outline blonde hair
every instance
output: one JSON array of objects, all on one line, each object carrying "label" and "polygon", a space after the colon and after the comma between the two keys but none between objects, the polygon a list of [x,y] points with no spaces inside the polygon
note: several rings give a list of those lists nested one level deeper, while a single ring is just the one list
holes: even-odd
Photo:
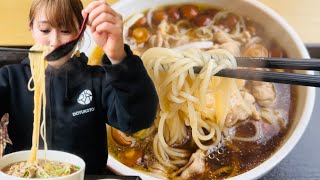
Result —
[{"label": "blonde hair", "polygon": [[70,30],[70,31],[74,33],[74,32],[78,33],[79,29],[79,27],[82,23],[83,19],[81,12],[83,8],[83,3],[79,0],[33,0],[30,10],[29,15],[29,27],[33,27],[33,22],[37,14],[37,12],[43,8],[45,10],[48,22],[52,27],[59,28],[66,28]]}]

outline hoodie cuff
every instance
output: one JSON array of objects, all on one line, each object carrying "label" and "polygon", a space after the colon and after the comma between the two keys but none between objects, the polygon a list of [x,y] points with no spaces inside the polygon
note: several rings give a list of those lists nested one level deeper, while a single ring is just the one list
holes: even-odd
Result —
[{"label": "hoodie cuff", "polygon": [[132,75],[133,71],[136,71],[140,69],[141,68],[136,69],[135,67],[143,65],[142,61],[141,60],[138,56],[134,55],[133,54],[129,46],[130,45],[125,44],[124,47],[125,53],[126,51],[126,56],[120,63],[116,64],[112,64],[106,54],[103,55],[102,60],[102,64],[107,74],[107,79],[111,81],[112,81],[122,78],[120,79],[125,79]]}]

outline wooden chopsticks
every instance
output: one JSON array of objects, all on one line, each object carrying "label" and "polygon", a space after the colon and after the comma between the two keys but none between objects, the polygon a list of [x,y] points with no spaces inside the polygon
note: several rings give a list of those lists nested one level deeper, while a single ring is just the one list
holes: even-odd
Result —
[{"label": "wooden chopsticks", "polygon": [[[240,69],[224,69],[215,74],[216,76],[232,78],[249,80],[269,82],[288,84],[299,85],[307,86],[320,87],[320,76],[316,75],[300,74],[296,73],[282,72],[278,72],[262,70]],[[298,70],[311,70],[320,71],[320,59],[303,59],[281,58],[262,58],[240,57],[236,57],[237,63],[239,67],[265,68],[275,69]],[[195,73],[199,73],[201,71],[201,67],[195,67],[194,69]]]}]

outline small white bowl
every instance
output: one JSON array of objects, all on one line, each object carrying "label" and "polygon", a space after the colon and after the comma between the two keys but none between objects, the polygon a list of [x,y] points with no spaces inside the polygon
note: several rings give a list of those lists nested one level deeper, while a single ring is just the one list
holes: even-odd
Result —
[{"label": "small white bowl", "polygon": [[[206,4],[210,6],[225,8],[242,16],[249,17],[254,21],[263,26],[265,30],[265,34],[272,38],[277,40],[277,43],[287,52],[288,57],[303,58],[309,58],[309,54],[302,41],[297,34],[285,20],[274,11],[257,0],[186,0],[151,0],[122,0],[112,6],[118,13],[122,14],[124,20],[137,12],[141,12],[147,9],[165,5],[183,3],[193,3]],[[292,120],[293,121],[292,126],[289,130],[286,138],[276,152],[268,159],[261,164],[249,171],[230,179],[239,179],[243,180],[256,179],[264,175],[268,172],[287,156],[301,138],[308,124],[313,110],[315,98],[315,88],[298,86],[297,91],[298,95],[296,103],[295,116]],[[130,168],[124,165],[111,156],[109,156],[108,163],[108,167],[116,173],[122,175],[135,175],[139,176],[143,179],[157,179],[157,178],[149,176],[144,172],[141,172]],[[84,49],[87,55],[91,55],[90,54],[96,45],[92,39],[85,41]],[[310,74],[313,74],[310,72],[300,71]]]},{"label": "small white bowl", "polygon": [[[47,150],[46,153],[46,159],[51,160],[69,163],[81,167],[79,168],[81,169],[74,173],[67,176],[51,178],[44,179],[40,178],[38,178],[35,180],[82,180],[84,179],[85,169],[85,162],[79,157],[75,155],[61,151]],[[0,158],[0,169],[1,169],[11,164],[18,162],[25,161],[29,158],[30,153],[29,149],[28,151],[20,151],[13,153],[5,155],[1,160]],[[6,174],[1,171],[0,172],[0,179],[3,180],[23,180],[30,179],[34,180],[35,178],[23,178],[11,176]],[[45,158],[45,154],[44,150],[39,150],[38,153],[38,157],[39,159],[43,159]]]}]

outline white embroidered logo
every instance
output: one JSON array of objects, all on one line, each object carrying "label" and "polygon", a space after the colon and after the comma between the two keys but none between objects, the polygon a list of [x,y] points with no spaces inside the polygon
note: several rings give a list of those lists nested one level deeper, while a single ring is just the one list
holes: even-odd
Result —
[{"label": "white embroidered logo", "polygon": [[83,105],[87,105],[91,103],[90,102],[92,101],[92,92],[89,90],[84,90],[79,96],[77,100],[78,103]]}]

